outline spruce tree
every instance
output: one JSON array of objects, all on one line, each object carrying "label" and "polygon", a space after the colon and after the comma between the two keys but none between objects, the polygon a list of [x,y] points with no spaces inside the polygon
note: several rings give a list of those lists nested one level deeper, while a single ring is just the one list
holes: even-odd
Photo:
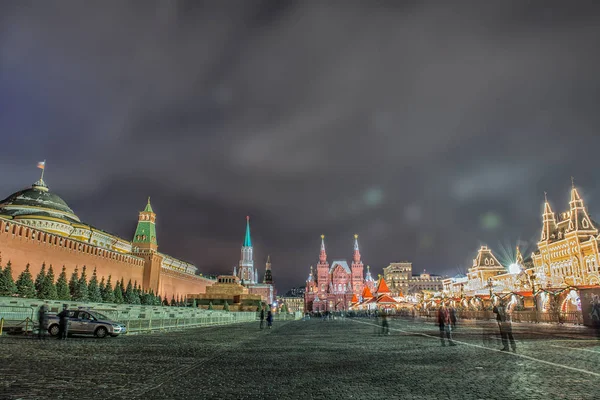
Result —
[{"label": "spruce tree", "polygon": [[172,295],[172,300],[171,298],[170,306],[174,307],[175,305],[176,307],[176,301],[174,295]]},{"label": "spruce tree", "polygon": [[114,292],[114,302],[118,304],[123,304],[124,302],[124,295],[122,289],[122,281],[117,281],[115,285]]},{"label": "spruce tree", "polygon": [[16,285],[12,276],[12,270],[11,263],[9,260],[6,267],[2,272],[0,276],[0,296],[12,296],[17,294],[17,289]]},{"label": "spruce tree", "polygon": [[133,293],[133,286],[131,280],[129,280],[123,296],[124,302],[126,304],[134,304]]},{"label": "spruce tree", "polygon": [[79,281],[78,268],[76,267],[72,275],[68,285],[71,299],[76,300],[77,292],[78,294]]},{"label": "spruce tree", "polygon": [[92,276],[88,285],[88,297],[90,302],[98,302],[96,303],[102,302],[102,299],[100,289],[97,278],[96,268],[95,267]]},{"label": "spruce tree", "polygon": [[159,300],[161,301],[161,305],[164,306],[168,306],[169,304],[168,305],[168,300],[165,298],[163,301],[162,296],[159,295]]},{"label": "spruce tree", "polygon": [[100,295],[103,302],[103,295],[105,292],[105,288],[106,284],[104,276],[103,276],[100,282],[99,287]]},{"label": "spruce tree", "polygon": [[142,304],[142,300],[143,294],[141,290],[141,286],[139,287],[138,288],[137,281],[134,282],[133,291],[133,304],[139,305]]},{"label": "spruce tree", "polygon": [[107,279],[104,291],[102,295],[102,298],[104,302],[110,303],[114,303],[115,301],[115,295],[111,282],[111,276],[109,275],[108,279]]},{"label": "spruce tree", "polygon": [[46,268],[45,263],[43,263],[41,269],[36,278],[35,282],[36,296],[41,299],[40,294],[41,296],[42,287],[45,277],[46,273],[45,268]]},{"label": "spruce tree", "polygon": [[86,271],[86,267],[85,264],[82,268],[82,272],[78,282],[77,289],[77,294],[74,299],[74,300],[78,301],[85,302],[89,300],[89,295],[87,277]]},{"label": "spruce tree", "polygon": [[210,301],[208,306],[208,310],[213,310],[213,306],[212,301]]},{"label": "spruce tree", "polygon": [[197,308],[197,303],[195,298],[194,297],[192,304],[192,308]]},{"label": "spruce tree", "polygon": [[223,308],[224,311],[229,311],[229,305],[227,301],[226,300]]},{"label": "spruce tree", "polygon": [[[29,269],[30,265],[28,262],[25,270],[20,274],[16,283],[18,295],[25,298],[35,298],[36,294],[35,285],[31,274]],[[0,275],[2,275],[2,271],[0,268]]]},{"label": "spruce tree", "polygon": [[57,299],[62,300],[70,300],[71,298],[69,286],[67,280],[66,268],[64,265],[62,271],[57,280],[56,285],[57,295]]},{"label": "spruce tree", "polygon": [[53,269],[51,264],[48,271],[48,272],[45,276],[42,285],[41,290],[38,297],[41,299],[54,300],[57,298],[57,291],[54,280],[54,274]]}]

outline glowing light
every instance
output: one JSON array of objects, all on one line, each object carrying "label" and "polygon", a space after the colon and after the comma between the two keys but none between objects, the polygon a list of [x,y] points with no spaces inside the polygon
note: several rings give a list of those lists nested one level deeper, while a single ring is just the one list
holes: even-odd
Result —
[{"label": "glowing light", "polygon": [[512,274],[518,274],[521,270],[521,268],[519,264],[514,263],[509,266],[509,273]]}]

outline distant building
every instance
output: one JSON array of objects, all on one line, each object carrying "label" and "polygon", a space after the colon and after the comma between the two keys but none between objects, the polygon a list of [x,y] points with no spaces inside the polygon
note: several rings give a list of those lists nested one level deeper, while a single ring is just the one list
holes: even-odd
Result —
[{"label": "distant building", "polygon": [[231,275],[222,275],[218,276],[217,283],[207,288],[206,293],[196,294],[188,296],[188,302],[195,299],[198,307],[205,309],[212,308],[216,310],[221,310],[225,308],[225,302],[231,311],[256,311],[262,300],[260,295],[250,293],[248,289],[239,283],[239,279],[235,276]]},{"label": "distant building", "polygon": [[306,291],[306,287],[304,286],[300,286],[302,287],[296,287],[292,288],[286,292],[285,297],[301,297],[303,298]]},{"label": "distant building", "polygon": [[287,297],[283,296],[285,297],[280,297],[278,298],[281,305],[285,304],[286,305],[289,312],[302,312],[304,308],[304,299],[301,297]]},{"label": "distant building", "polygon": [[346,260],[337,260],[332,262],[331,267],[327,260],[327,254],[325,248],[324,235],[321,235],[321,247],[316,277],[314,274],[312,267],[306,283],[304,308],[306,312],[341,311],[349,310],[354,295],[359,296],[362,292],[364,287],[368,286],[373,290],[375,282],[370,274],[368,266],[366,276],[363,275],[364,269],[360,253],[357,239],[359,235],[354,235],[354,250],[353,259],[350,267]]},{"label": "distant building", "polygon": [[424,270],[420,275],[413,275],[411,262],[395,262],[384,268],[384,277],[392,294],[396,296],[401,294],[406,295],[411,295],[416,294],[422,291],[441,291],[443,288],[443,281],[444,277],[428,273]]},{"label": "distant building", "polygon": [[243,245],[241,249],[241,258],[239,262],[239,269],[233,267],[233,275],[237,277],[241,284],[247,288],[251,294],[257,294],[261,296],[264,303],[272,305],[275,300],[275,293],[271,268],[270,256],[268,256],[263,283],[259,283],[258,276],[258,269],[254,268],[253,249],[250,231],[249,217],[246,217],[247,223],[245,237]]}]

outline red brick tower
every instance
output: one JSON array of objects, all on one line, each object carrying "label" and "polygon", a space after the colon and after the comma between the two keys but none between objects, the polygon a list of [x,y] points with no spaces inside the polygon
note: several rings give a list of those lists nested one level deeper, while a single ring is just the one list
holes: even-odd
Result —
[{"label": "red brick tower", "polygon": [[327,261],[327,256],[324,241],[324,235],[321,235],[321,246],[319,258],[319,262],[317,264],[317,272],[318,294],[327,294],[328,285],[330,280],[329,277],[329,264]]},{"label": "red brick tower", "polygon": [[357,295],[361,295],[364,283],[364,274],[363,276],[364,269],[360,253],[358,242],[358,234],[354,234],[354,250],[353,259],[351,267],[352,274],[351,278],[352,288],[352,292]]}]

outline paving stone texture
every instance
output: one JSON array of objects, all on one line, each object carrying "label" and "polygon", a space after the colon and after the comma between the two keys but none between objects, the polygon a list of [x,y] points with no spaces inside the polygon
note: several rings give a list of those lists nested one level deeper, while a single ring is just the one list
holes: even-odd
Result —
[{"label": "paving stone texture", "polygon": [[0,336],[0,399],[247,399],[586,399],[600,398],[600,343],[587,328],[549,325],[513,324],[518,353],[500,352],[501,344],[494,323],[460,322],[454,334],[457,346],[441,348],[437,328],[430,322],[419,320],[391,319],[391,335],[381,335],[375,319],[351,318],[328,321],[321,320],[277,322],[271,330],[258,330],[258,322],[104,339],[73,337],[66,341],[51,340],[39,341],[30,338]]}]

